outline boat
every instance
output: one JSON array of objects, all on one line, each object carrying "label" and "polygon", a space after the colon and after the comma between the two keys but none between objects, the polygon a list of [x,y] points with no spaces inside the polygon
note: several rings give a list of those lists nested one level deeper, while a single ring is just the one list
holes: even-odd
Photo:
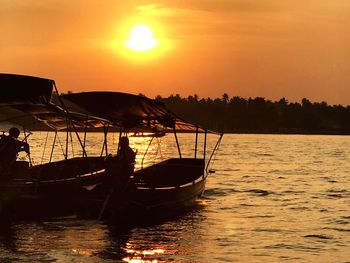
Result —
[{"label": "boat", "polygon": [[[12,213],[36,214],[49,212],[62,213],[80,213],[92,215],[98,219],[114,217],[121,214],[126,215],[143,212],[148,213],[179,210],[192,206],[203,193],[208,175],[213,170],[209,169],[213,157],[220,145],[223,134],[213,132],[198,125],[180,118],[162,103],[142,96],[118,92],[87,92],[59,95],[54,81],[33,77],[18,75],[0,74],[0,87],[4,83],[14,87],[33,91],[33,93],[28,92],[19,98],[13,95],[14,88],[5,90],[7,95],[6,99],[0,100],[0,115],[4,108],[11,108],[26,114],[56,131],[64,129],[67,133],[67,146],[69,135],[73,132],[79,138],[77,128],[84,129],[84,140],[78,139],[83,152],[81,157],[68,158],[68,153],[67,149],[63,160],[41,164],[32,166],[27,163],[19,164],[10,181],[0,183],[0,188],[4,194],[0,198],[3,210]],[[106,178],[111,171],[107,171],[106,158],[114,156],[108,153],[107,144],[107,135],[110,129],[118,129],[120,137],[135,129],[156,130],[173,133],[179,156],[160,161],[147,167],[143,167],[144,155],[141,164],[131,175],[123,185],[106,185]],[[102,147],[101,156],[87,156],[85,149],[85,137],[89,128],[103,128],[104,140]],[[193,157],[184,157],[177,136],[178,132],[195,132],[194,150]],[[207,151],[207,137],[209,133],[218,134],[218,141],[208,156]],[[198,146],[200,137],[204,139],[202,153],[200,157]],[[54,103],[51,97],[53,87],[56,91],[56,98]],[[8,121],[18,119],[12,117],[5,120]],[[117,175],[120,171],[116,170],[112,172]]]},{"label": "boat", "polygon": [[[61,106],[53,103],[53,95],[59,94],[53,80],[29,76],[10,74],[0,74],[0,117],[0,125],[4,122],[6,127],[12,126],[23,127],[24,139],[27,140],[29,135],[28,129],[43,130],[50,130],[56,132],[52,145],[51,155],[47,163],[33,164],[29,155],[27,161],[16,161],[8,172],[0,171],[0,215],[22,212],[29,214],[31,209],[35,207],[45,208],[51,207],[55,210],[64,209],[65,203],[78,194],[82,187],[92,186],[99,182],[104,175],[105,167],[103,156],[87,156],[83,148],[81,157],[70,157],[68,153],[68,135],[72,136],[72,132],[78,134],[76,129],[84,127],[102,127],[109,121],[88,116],[75,112],[69,112]],[[66,150],[61,160],[52,161],[52,154],[56,143],[57,133],[66,129],[67,137]]]},{"label": "boat", "polygon": [[128,137],[143,138],[150,138],[154,137],[158,138],[163,137],[166,135],[166,132],[162,130],[152,129],[148,129],[142,128],[144,129],[138,129],[132,130],[128,132]]}]

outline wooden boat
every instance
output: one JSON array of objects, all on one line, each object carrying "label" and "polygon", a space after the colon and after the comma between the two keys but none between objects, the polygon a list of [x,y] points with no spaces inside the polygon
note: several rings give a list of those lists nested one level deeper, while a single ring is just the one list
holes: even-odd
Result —
[{"label": "wooden boat", "polygon": [[[89,214],[99,218],[112,217],[122,212],[127,214],[144,211],[167,211],[180,209],[194,204],[197,198],[203,193],[212,157],[220,145],[222,134],[219,134],[218,140],[208,159],[206,153],[207,135],[210,131],[177,116],[158,101],[143,97],[130,94],[115,92],[92,92],[68,94],[58,98],[60,105],[54,104],[50,98],[53,86],[57,90],[53,81],[25,76],[0,74],[0,87],[3,79],[7,79],[6,84],[14,87],[28,85],[32,88],[40,87],[42,92],[36,91],[38,97],[22,98],[15,98],[8,96],[7,100],[0,101],[0,105],[25,113],[56,131],[66,129],[67,134],[73,130],[78,137],[76,128],[83,128],[86,136],[87,127],[104,127],[104,141],[102,149],[106,156],[87,156],[85,149],[85,143],[78,136],[83,153],[81,158],[68,158],[68,150],[63,160],[29,167],[23,163],[13,170],[11,180],[0,182],[0,187],[3,193],[0,197],[0,202],[4,213],[32,215],[58,213],[58,214],[75,213]],[[108,155],[107,144],[108,127],[114,127],[120,130],[120,136],[125,135],[131,130],[136,128],[145,129],[164,130],[168,133],[173,133],[178,150],[179,157],[166,160],[147,167],[142,167],[135,171],[125,183],[112,183],[106,181],[111,172],[107,170],[105,159]],[[179,131],[196,132],[194,158],[183,158],[176,133]],[[203,135],[204,139],[203,156],[199,157],[197,146],[199,135]],[[115,170],[111,173],[117,177],[120,171]]]},{"label": "wooden boat", "polygon": [[68,147],[66,147],[66,152],[62,160],[56,161],[52,161],[52,154],[56,139],[57,132],[66,129],[67,134],[73,130],[77,134],[76,128],[89,127],[103,127],[108,121],[72,112],[68,112],[60,105],[52,103],[52,97],[54,89],[58,95],[54,80],[52,80],[28,76],[9,74],[0,74],[0,124],[5,123],[8,128],[11,122],[13,126],[24,127],[24,139],[28,137],[27,129],[34,129],[51,130],[55,131],[55,137],[52,146],[51,156],[48,163],[32,165],[31,160],[15,162],[8,171],[0,171],[0,214],[4,214],[11,210],[20,210],[23,205],[30,210],[32,207],[37,206],[43,200],[55,201],[58,200],[63,200],[62,194],[69,196],[67,193],[74,193],[79,192],[82,187],[92,186],[100,181],[104,174],[104,156],[87,156],[83,148],[83,157],[69,158],[68,153]]}]

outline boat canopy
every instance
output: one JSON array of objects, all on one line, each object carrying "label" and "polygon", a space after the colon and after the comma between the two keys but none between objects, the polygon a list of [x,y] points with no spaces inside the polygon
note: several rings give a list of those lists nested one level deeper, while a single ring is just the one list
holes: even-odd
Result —
[{"label": "boat canopy", "polygon": [[55,130],[59,130],[66,129],[68,125],[74,125],[74,127],[102,127],[109,121],[96,117],[74,112],[68,112],[60,106],[51,102],[54,101],[53,90],[56,83],[52,80],[29,76],[10,74],[0,74],[0,124],[5,122],[24,127],[28,129],[43,130],[49,128]]},{"label": "boat canopy", "polygon": [[205,130],[197,125],[182,119],[170,110],[161,102],[142,96],[118,92],[85,92],[81,93],[63,94],[63,100],[69,111],[83,112],[83,113],[109,120],[113,126],[119,127],[128,130],[138,127],[151,128],[160,130],[171,131],[174,129],[181,131],[199,131],[204,132]]},{"label": "boat canopy", "polygon": [[28,129],[44,129],[32,122],[37,121],[54,130],[61,130],[72,124],[75,127],[99,127],[110,125],[129,131],[136,128],[158,130],[170,132],[175,130],[180,131],[194,131],[203,132],[208,131],[198,125],[180,118],[166,107],[162,102],[142,96],[118,92],[89,92],[66,94],[59,97],[52,96],[54,87],[57,92],[54,80],[47,79],[29,76],[12,74],[4,74],[0,73],[0,122],[9,121],[24,127],[32,127]]},{"label": "boat canopy", "polygon": [[108,121],[97,117],[89,116],[88,115],[75,112],[70,112],[68,113],[60,107],[51,103],[47,105],[34,105],[24,104],[11,106],[23,112],[31,114],[34,118],[49,127],[55,130],[62,130],[67,128],[67,125],[73,125],[77,128],[85,128],[83,127],[92,128],[103,127]]},{"label": "boat canopy", "polygon": [[23,104],[23,103],[32,104],[47,104],[50,102],[51,96],[53,90],[54,82],[53,80],[29,76],[12,74],[4,74],[0,73],[0,105]]},{"label": "boat canopy", "polygon": [[108,121],[103,119],[79,113],[73,112],[68,113],[60,107],[51,103],[46,105],[40,104],[21,104],[6,106],[0,106],[0,123],[9,122],[19,126],[25,127],[31,130],[47,130],[47,128],[58,131],[66,129],[68,125],[78,128],[96,128],[105,126]]}]

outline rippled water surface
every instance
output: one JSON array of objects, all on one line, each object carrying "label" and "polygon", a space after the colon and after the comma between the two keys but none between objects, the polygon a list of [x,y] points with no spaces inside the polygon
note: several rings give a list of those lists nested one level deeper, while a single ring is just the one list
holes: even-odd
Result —
[{"label": "rippled water surface", "polygon": [[[216,173],[209,176],[205,194],[194,209],[176,217],[159,220],[153,219],[132,226],[114,225],[95,220],[80,219],[74,216],[27,222],[3,222],[0,228],[0,262],[197,262],[350,262],[350,137],[342,136],[264,135],[225,135],[219,153],[215,158],[214,166]],[[172,135],[168,135],[159,142],[162,146],[161,150],[156,150],[157,140],[149,148],[150,158],[142,160],[142,156],[147,147],[146,139],[131,139],[132,147],[138,150],[138,167],[177,154],[177,149],[172,142]],[[50,155],[51,147],[44,147],[46,133],[35,133],[30,137],[33,163],[39,163]],[[88,153],[100,154],[103,135],[94,134],[87,137]],[[194,135],[180,134],[180,142],[183,146],[183,154],[189,156],[194,147]],[[53,158],[58,158],[63,149],[58,143]],[[111,136],[109,148],[112,152],[115,148],[115,138]],[[215,143],[215,138],[210,136],[208,153]],[[78,146],[76,142],[73,150],[78,154]],[[61,145],[65,135],[61,134]],[[44,159],[42,154],[45,148]]]}]

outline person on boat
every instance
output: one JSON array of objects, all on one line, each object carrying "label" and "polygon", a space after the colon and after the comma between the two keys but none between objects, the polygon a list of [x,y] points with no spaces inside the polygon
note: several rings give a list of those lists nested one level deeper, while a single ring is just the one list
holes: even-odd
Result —
[{"label": "person on boat", "polygon": [[113,180],[118,184],[122,185],[126,184],[130,177],[134,171],[135,160],[136,154],[133,150],[129,145],[129,141],[128,137],[124,136],[120,138],[118,151],[116,156],[111,156],[107,157],[106,162],[106,167],[109,174],[117,180]]},{"label": "person on boat", "polygon": [[[124,136],[120,138],[119,145],[119,149],[116,156],[117,160],[125,163],[134,165],[136,155],[132,148],[129,145],[129,141],[128,137]],[[132,168],[133,170],[133,167]]]},{"label": "person on boat", "polygon": [[18,130],[15,126],[9,130],[9,135],[1,135],[0,138],[0,172],[1,174],[5,173],[7,174],[10,170],[12,166],[15,162],[17,158],[18,153],[22,151],[24,151],[28,154],[30,153],[29,146],[29,144],[25,142],[18,140],[18,137],[20,133],[19,128]]}]

